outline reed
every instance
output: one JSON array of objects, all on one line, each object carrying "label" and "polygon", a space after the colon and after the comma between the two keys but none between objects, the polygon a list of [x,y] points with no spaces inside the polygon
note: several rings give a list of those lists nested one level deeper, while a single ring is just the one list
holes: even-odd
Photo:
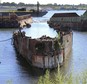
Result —
[{"label": "reed", "polygon": [[48,70],[47,70],[45,75],[40,77],[38,83],[36,84],[87,84],[87,70],[83,71],[80,75],[78,74],[79,75],[74,75],[71,73],[67,75],[63,75],[60,71],[60,69],[58,69],[57,75],[56,73],[54,79],[50,77],[50,74]]}]

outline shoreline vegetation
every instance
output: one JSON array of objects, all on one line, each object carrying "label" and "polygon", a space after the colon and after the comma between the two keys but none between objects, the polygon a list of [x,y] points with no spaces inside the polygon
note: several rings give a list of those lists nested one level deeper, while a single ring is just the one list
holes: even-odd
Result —
[{"label": "shoreline vegetation", "polygon": [[[54,3],[53,4],[49,3],[50,4],[40,4],[40,8],[42,9],[53,10],[87,10],[87,4],[82,4],[74,5],[64,4],[66,5]],[[4,3],[0,3],[0,7],[7,8],[11,8],[24,7],[29,7],[31,10],[31,8],[36,9],[37,4],[28,4],[30,3],[26,4],[22,2],[18,3],[18,4],[14,2],[10,3],[11,2],[2,2]]]},{"label": "shoreline vegetation", "polygon": [[82,73],[73,75],[73,74],[71,71],[70,73],[65,75],[62,73],[61,72],[59,67],[58,66],[57,73],[54,74],[54,77],[51,77],[50,75],[50,71],[48,70],[46,70],[46,72],[44,76],[40,76],[38,80],[37,84],[87,84],[87,70],[83,71]]}]

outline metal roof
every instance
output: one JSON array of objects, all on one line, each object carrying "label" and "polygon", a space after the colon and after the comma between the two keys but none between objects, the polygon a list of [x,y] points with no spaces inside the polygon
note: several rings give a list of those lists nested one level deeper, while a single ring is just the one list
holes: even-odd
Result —
[{"label": "metal roof", "polygon": [[78,17],[80,16],[76,13],[56,13],[51,17]]}]

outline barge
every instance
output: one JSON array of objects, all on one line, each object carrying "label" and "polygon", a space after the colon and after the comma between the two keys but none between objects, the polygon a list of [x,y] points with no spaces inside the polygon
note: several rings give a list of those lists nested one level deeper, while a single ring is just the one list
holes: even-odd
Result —
[{"label": "barge", "polygon": [[22,27],[27,25],[25,24],[29,24],[29,26],[32,22],[32,18],[30,14],[25,14],[27,15],[24,14],[20,15],[13,12],[0,12],[0,28],[17,28]]},{"label": "barge", "polygon": [[51,27],[55,27],[60,25],[61,26],[65,26],[63,27],[67,26],[73,29],[74,30],[83,31],[87,31],[87,11],[81,16],[80,16],[76,13],[75,12],[69,13],[56,13],[52,16],[48,22],[49,26]]},{"label": "barge", "polygon": [[54,28],[50,28],[46,23],[32,23],[31,28],[25,28],[19,31],[14,32],[13,35],[13,43],[16,50],[20,55],[18,56],[21,56],[25,58],[29,64],[33,66],[34,67],[45,69],[48,68],[50,69],[55,68],[59,65],[63,65],[63,63],[72,49],[72,40],[73,36],[71,35],[73,35],[71,30],[66,30],[65,32],[62,28],[62,32],[61,30],[54,30]]}]

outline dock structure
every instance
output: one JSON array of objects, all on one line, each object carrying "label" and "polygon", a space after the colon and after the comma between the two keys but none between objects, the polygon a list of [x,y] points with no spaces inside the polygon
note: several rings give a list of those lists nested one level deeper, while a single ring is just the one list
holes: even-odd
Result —
[{"label": "dock structure", "polygon": [[[63,65],[63,63],[72,49],[72,35],[73,35],[71,30],[63,31],[57,31],[52,28],[48,28],[50,27],[45,25],[45,27],[43,26],[41,26],[45,28],[42,28],[40,26],[40,23],[39,26],[40,28],[37,28],[37,26],[32,26],[34,27],[30,26],[32,27],[28,29],[24,29],[20,31],[18,31],[13,33],[13,42],[15,47],[17,51],[20,55],[21,56],[25,58],[28,62],[30,64],[35,67],[42,68],[42,69],[51,68],[49,69],[55,68],[59,65]],[[44,23],[41,23],[41,25],[44,25]],[[34,34],[36,35],[32,35],[32,33]],[[49,32],[46,33],[46,31],[47,31]],[[34,30],[33,31],[33,32],[30,31]],[[34,24],[36,25],[36,23]],[[37,34],[37,38],[36,36]],[[39,33],[36,33],[37,32]],[[45,32],[45,35],[44,33]]]}]

